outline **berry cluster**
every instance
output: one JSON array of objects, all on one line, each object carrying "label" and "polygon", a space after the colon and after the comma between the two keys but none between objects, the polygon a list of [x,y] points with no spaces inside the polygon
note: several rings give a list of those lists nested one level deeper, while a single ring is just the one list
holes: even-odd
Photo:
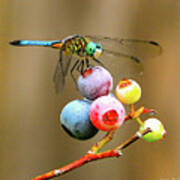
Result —
[{"label": "berry cluster", "polygon": [[[113,85],[113,79],[110,73],[105,69],[99,66],[95,67],[89,68],[79,77],[77,84],[80,92],[83,96],[83,100],[74,100],[68,103],[63,109],[60,116],[60,121],[62,126],[67,133],[72,137],[81,140],[85,140],[90,138],[96,135],[99,130],[107,132],[105,136],[98,142],[94,144],[86,154],[73,162],[62,167],[51,171],[34,178],[33,180],[43,180],[53,178],[64,174],[72,170],[81,166],[86,163],[97,160],[112,157],[118,157],[122,155],[122,150],[123,150],[136,141],[141,138],[148,142],[154,142],[164,138],[163,137],[167,134],[161,122],[157,118],[152,117],[144,121],[140,120],[140,115],[147,113],[155,113],[154,109],[148,109],[141,107],[135,111],[134,104],[141,98],[141,88],[138,83],[133,80],[129,79],[124,79],[119,82],[115,90],[116,97],[111,92]],[[111,141],[116,130],[125,122],[130,119],[134,119],[138,122],[139,126],[139,130],[131,137],[118,146],[106,151],[100,152],[104,145]],[[127,113],[125,110],[125,106],[130,106],[131,111]]]},{"label": "berry cluster", "polygon": [[[140,133],[148,128],[152,131],[145,135],[141,138],[149,142],[153,142],[157,141],[161,139],[165,136],[166,132],[161,122],[157,119],[153,117],[144,121],[141,120],[139,116],[147,112],[155,112],[151,109],[146,109],[142,107],[138,110],[134,110],[134,105],[141,97],[141,88],[138,83],[133,80],[129,79],[124,79],[119,82],[115,90],[116,97],[110,93],[112,89],[113,85],[113,79],[110,73],[104,68],[99,66],[95,66],[86,70],[78,79],[77,83],[79,91],[84,98],[83,100],[74,100],[68,103],[63,109],[60,116],[61,125],[66,131],[69,135],[77,139],[83,140],[88,139],[92,137],[97,134],[98,130],[105,131],[109,132],[117,129],[127,120],[132,119],[136,119],[139,125],[140,125],[139,130]],[[131,112],[126,114],[124,105],[131,105]]]}]

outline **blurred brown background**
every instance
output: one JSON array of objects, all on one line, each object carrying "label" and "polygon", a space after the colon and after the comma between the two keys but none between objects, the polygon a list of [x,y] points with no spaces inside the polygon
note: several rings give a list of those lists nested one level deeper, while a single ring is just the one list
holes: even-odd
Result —
[{"label": "blurred brown background", "polygon": [[[73,171],[63,177],[56,178],[58,179],[73,180],[93,180],[100,179],[107,180],[111,179],[115,180],[120,179],[127,180],[132,179],[163,180],[180,179],[180,143],[179,139],[180,101],[179,91],[180,87],[180,53],[179,49],[180,45],[180,0],[162,0],[140,1],[136,0],[132,1],[128,0],[93,0],[89,1],[71,0],[43,0],[19,1],[1,0],[0,3],[0,180],[26,180],[55,168],[60,167],[82,156],[92,144],[96,142],[104,133],[99,133],[96,137],[86,141],[80,141],[70,138],[63,130],[60,126],[59,119],[59,114],[63,106],[69,101],[81,97],[75,89],[74,85],[69,77],[64,92],[60,95],[55,94],[52,82],[52,77],[58,58],[58,52],[52,49],[44,48],[18,48],[8,45],[9,41],[15,39],[59,39],[75,33],[82,34],[98,34],[113,37],[123,37],[143,39],[152,39],[158,41],[162,45],[164,50],[162,55],[153,59],[147,61],[144,65],[145,72],[143,77],[140,82],[143,90],[143,97],[139,105],[141,104],[157,109],[159,113],[158,116],[165,126],[168,132],[168,136],[162,141],[151,144],[143,141],[134,144],[124,151],[124,156],[118,159],[108,159],[91,163]],[[114,139],[107,147],[113,147],[134,134],[137,129],[137,124],[134,122],[129,122],[118,131]],[[118,78],[118,72],[113,69],[116,65],[116,61],[111,61],[105,60],[105,62],[115,73]]]}]

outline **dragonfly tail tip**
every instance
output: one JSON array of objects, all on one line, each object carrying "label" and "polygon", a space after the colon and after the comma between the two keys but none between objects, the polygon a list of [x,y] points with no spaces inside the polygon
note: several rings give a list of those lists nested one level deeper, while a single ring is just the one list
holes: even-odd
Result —
[{"label": "dragonfly tail tip", "polygon": [[9,44],[17,46],[18,44],[19,46],[21,41],[20,40],[17,40],[9,42]]}]

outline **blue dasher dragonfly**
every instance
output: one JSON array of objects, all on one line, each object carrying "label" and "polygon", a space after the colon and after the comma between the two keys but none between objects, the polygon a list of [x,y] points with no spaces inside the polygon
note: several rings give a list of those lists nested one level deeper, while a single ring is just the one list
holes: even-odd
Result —
[{"label": "blue dasher dragonfly", "polygon": [[[161,54],[162,49],[159,43],[154,41],[142,40],[133,39],[113,38],[101,36],[92,36],[88,35],[84,36],[76,34],[67,37],[61,40],[44,41],[34,40],[15,40],[10,42],[11,45],[23,47],[26,46],[34,46],[49,47],[59,49],[59,54],[60,54],[58,63],[53,77],[53,81],[55,85],[56,92],[60,92],[63,90],[65,83],[65,79],[67,75],[68,71],[70,71],[73,80],[76,82],[76,78],[73,74],[74,71],[77,71],[82,74],[88,68],[92,66],[91,62],[95,62],[102,66],[105,66],[99,59],[100,55],[107,54],[115,56],[119,58],[123,58],[128,59],[132,61],[137,64],[141,63],[142,59],[137,56],[143,51],[142,46],[146,50],[147,48],[152,50],[152,56],[156,56]],[[75,61],[71,67],[71,62],[73,58]],[[134,51],[135,55],[130,54]]]}]

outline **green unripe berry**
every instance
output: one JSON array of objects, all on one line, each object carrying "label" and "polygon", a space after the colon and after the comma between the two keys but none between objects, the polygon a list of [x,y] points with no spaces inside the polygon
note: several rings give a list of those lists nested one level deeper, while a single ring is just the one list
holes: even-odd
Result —
[{"label": "green unripe berry", "polygon": [[143,126],[142,124],[139,130],[142,133],[145,129],[150,128],[152,132],[147,133],[146,135],[142,136],[142,140],[143,139],[148,142],[154,142],[160,140],[164,138],[166,134],[166,131],[163,125],[158,119],[154,118],[150,118],[145,121],[144,122]]}]

